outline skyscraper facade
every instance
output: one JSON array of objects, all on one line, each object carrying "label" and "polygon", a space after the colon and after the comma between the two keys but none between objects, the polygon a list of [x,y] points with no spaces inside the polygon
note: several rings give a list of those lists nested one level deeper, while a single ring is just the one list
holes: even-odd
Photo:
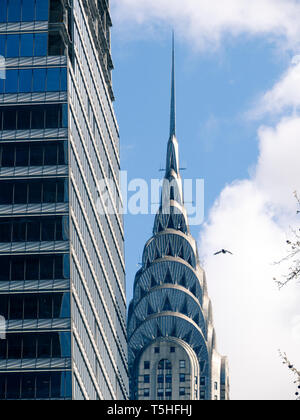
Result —
[{"label": "skyscraper facade", "polygon": [[123,241],[124,237],[122,217],[116,208],[115,214],[100,214],[101,198],[97,189],[98,180],[105,178],[113,180],[115,190],[120,197],[119,176],[119,131],[112,104],[114,99],[111,80],[112,61],[110,51],[110,32],[111,22],[108,0],[0,0],[0,55],[5,57],[5,79],[0,79],[0,315],[6,318],[6,340],[0,339],[0,399],[91,399],[124,399],[128,397],[125,280]]},{"label": "skyscraper facade", "polygon": [[132,400],[229,400],[229,380],[227,359],[219,355],[216,348],[216,337],[213,324],[212,307],[208,294],[205,274],[199,263],[197,244],[190,232],[187,214],[185,209],[179,163],[178,145],[175,126],[175,91],[174,46],[173,47],[173,60],[170,135],[167,148],[166,171],[162,191],[161,205],[154,223],[153,236],[145,245],[141,269],[137,272],[134,284],[134,296],[129,308],[128,328],[129,348],[130,393]]}]

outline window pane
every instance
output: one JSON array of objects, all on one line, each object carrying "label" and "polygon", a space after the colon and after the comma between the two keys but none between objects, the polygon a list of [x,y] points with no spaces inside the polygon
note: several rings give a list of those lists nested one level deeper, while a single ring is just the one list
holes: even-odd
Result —
[{"label": "window pane", "polygon": [[[0,242],[10,242],[11,240],[12,223],[6,220],[2,221],[0,218]],[[1,305],[0,307],[1,309]]]},{"label": "window pane", "polygon": [[31,335],[25,334],[23,337],[23,358],[36,358],[36,337],[32,337]]},{"label": "window pane", "polygon": [[38,311],[37,299],[37,295],[33,294],[29,294],[24,296],[24,319],[37,319]]},{"label": "window pane", "polygon": [[29,69],[25,70],[20,70],[19,85],[19,92],[22,93],[31,92],[32,88],[32,70],[27,70]]},{"label": "window pane", "polygon": [[14,221],[13,226],[13,242],[25,242],[26,240],[26,223],[25,223],[21,220],[19,221]]},{"label": "window pane", "polygon": [[44,129],[45,125],[44,120],[44,116],[45,112],[44,109],[39,107],[40,108],[35,109],[33,113],[32,114],[32,120],[31,124],[32,129]]},{"label": "window pane", "polygon": [[27,187],[26,183],[22,182],[16,182],[14,190],[14,204],[27,204]]},{"label": "window pane", "polygon": [[7,375],[7,382],[6,387],[7,385],[7,390],[6,395],[7,399],[16,399],[20,398],[20,379],[18,375],[19,374],[9,374],[11,375]]},{"label": "window pane", "polygon": [[13,183],[9,182],[1,182],[0,185],[1,190],[0,199],[0,205],[11,204],[12,204],[13,200]]},{"label": "window pane", "polygon": [[46,373],[40,373],[37,378],[37,393],[36,398],[43,399],[48,399],[50,396],[50,374]]},{"label": "window pane", "polygon": [[33,166],[42,166],[43,164],[43,149],[41,145],[39,144],[31,144],[30,149],[30,165]]},{"label": "window pane", "polygon": [[22,21],[25,22],[33,21],[34,19],[34,6],[35,0],[23,0],[22,15]]},{"label": "window pane", "polygon": [[32,220],[27,222],[27,241],[40,241],[40,224],[39,220],[34,220],[34,219]]},{"label": "window pane", "polygon": [[57,144],[56,142],[52,142],[52,143],[45,144],[45,158],[44,165],[57,165]]},{"label": "window pane", "polygon": [[46,73],[46,69],[34,69],[33,72],[33,90],[36,92],[43,92],[45,91]]},{"label": "window pane", "polygon": [[63,91],[66,91],[67,89],[67,70],[66,68],[62,68],[61,71],[61,88],[59,88]]},{"label": "window pane", "polygon": [[17,22],[21,20],[21,0],[9,0],[8,3],[8,22]]},{"label": "window pane", "polygon": [[41,272],[40,276],[42,280],[52,280],[53,278],[53,268],[54,270],[53,263],[53,257],[51,256],[42,256],[41,259]]},{"label": "window pane", "polygon": [[20,36],[19,35],[9,34],[11,35],[7,35],[7,52],[6,54],[7,58],[14,57],[18,57],[19,55],[19,40]]},{"label": "window pane", "polygon": [[[41,295],[39,298],[39,318],[42,319],[47,319],[52,318],[53,312],[52,307],[53,303],[52,296],[50,295]],[[46,279],[44,278],[46,277],[42,276],[43,279]],[[40,268],[43,269],[43,267]]]},{"label": "window pane", "polygon": [[13,93],[18,92],[18,71],[16,70],[10,70],[6,72],[5,88],[5,92],[8,93]]},{"label": "window pane", "polygon": [[26,262],[26,280],[38,280],[39,278],[39,258],[36,256],[32,256],[34,257],[27,257]]},{"label": "window pane", "polygon": [[3,112],[3,130],[15,130],[16,128],[16,111],[12,109],[8,109]]},{"label": "window pane", "polygon": [[0,0],[0,6],[1,4],[0,11],[0,22],[2,23],[7,21],[7,0]]},{"label": "window pane", "polygon": [[48,20],[48,0],[39,0],[37,1],[36,2],[36,20],[38,20],[43,21]]},{"label": "window pane", "polygon": [[23,319],[23,296],[21,295],[11,295],[10,298],[10,310],[9,319],[12,320],[16,320]]},{"label": "window pane", "polygon": [[20,144],[16,144],[16,166],[28,166],[29,162],[29,145],[25,143],[18,143]]},{"label": "window pane", "polygon": [[47,91],[59,91],[60,89],[60,71],[59,67],[58,69],[52,68],[54,69],[48,69],[47,74]]},{"label": "window pane", "polygon": [[35,34],[34,52],[34,56],[46,56],[47,54],[47,46],[48,34],[46,33],[42,33],[40,34]]},{"label": "window pane", "polygon": [[57,107],[48,107],[46,111],[46,128],[60,128],[61,126],[61,124],[59,124],[59,108]]},{"label": "window pane", "polygon": [[0,260],[1,267],[0,274],[0,281],[9,281],[10,279],[10,260],[6,257],[1,257]]},{"label": "window pane", "polygon": [[21,45],[20,56],[23,57],[32,57],[33,55],[33,35],[32,33],[30,34],[21,34]]},{"label": "window pane", "polygon": [[39,337],[38,348],[38,358],[40,358],[51,357],[51,345],[52,337],[50,334],[46,334]]},{"label": "window pane", "polygon": [[52,180],[50,181],[44,181],[43,186],[43,203],[55,203],[56,201],[56,181]]},{"label": "window pane", "polygon": [[44,219],[42,222],[42,241],[54,241],[55,239],[55,228],[56,222],[55,224],[55,219]]},{"label": "window pane", "polygon": [[36,204],[37,204],[41,203],[42,187],[42,186],[41,182],[33,182],[29,184],[29,203]]},{"label": "window pane", "polygon": [[24,109],[18,111],[17,120],[17,129],[20,130],[29,130],[31,127],[31,113],[29,109],[24,108]]},{"label": "window pane", "polygon": [[9,359],[20,359],[22,354],[21,352],[22,348],[22,336],[17,334],[9,334],[8,337],[8,355],[7,355]]},{"label": "window pane", "polygon": [[22,380],[22,398],[34,398],[35,396],[35,375],[33,374],[24,374]]},{"label": "window pane", "polygon": [[15,163],[15,148],[14,144],[6,144],[8,145],[3,145],[2,154],[2,167],[13,167]]}]

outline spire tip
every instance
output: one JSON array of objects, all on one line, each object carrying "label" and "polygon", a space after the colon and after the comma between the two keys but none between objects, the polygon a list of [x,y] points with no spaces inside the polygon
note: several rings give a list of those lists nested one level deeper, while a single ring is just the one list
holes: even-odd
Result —
[{"label": "spire tip", "polygon": [[176,115],[175,94],[175,32],[173,29],[172,34],[172,62],[171,91],[171,103],[170,122],[170,138],[176,134]]}]

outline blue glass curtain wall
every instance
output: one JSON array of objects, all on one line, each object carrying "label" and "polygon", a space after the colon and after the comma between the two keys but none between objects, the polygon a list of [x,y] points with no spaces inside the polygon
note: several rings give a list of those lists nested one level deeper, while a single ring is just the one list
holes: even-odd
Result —
[{"label": "blue glass curtain wall", "polygon": [[7,58],[22,57],[33,57],[46,56],[47,54],[48,33],[20,33],[18,34],[4,34],[0,35],[0,55],[1,55]]},{"label": "blue glass curtain wall", "polygon": [[13,167],[40,166],[67,165],[68,163],[68,141],[28,141],[26,142],[18,142],[0,143],[0,167],[6,168]]},{"label": "blue glass curtain wall", "polygon": [[7,70],[5,80],[0,79],[0,93],[21,93],[40,92],[67,91],[67,68],[39,68],[37,69],[29,69]]},{"label": "blue glass curtain wall", "polygon": [[0,23],[9,22],[19,22],[42,21],[47,21],[49,16],[49,0],[0,0]]},{"label": "blue glass curtain wall", "polygon": [[16,255],[12,256],[0,256],[0,264],[1,268],[0,273],[0,282],[29,281],[35,281],[69,279],[70,277],[70,270],[69,255],[61,255],[57,254],[55,255],[25,255],[20,256]]}]

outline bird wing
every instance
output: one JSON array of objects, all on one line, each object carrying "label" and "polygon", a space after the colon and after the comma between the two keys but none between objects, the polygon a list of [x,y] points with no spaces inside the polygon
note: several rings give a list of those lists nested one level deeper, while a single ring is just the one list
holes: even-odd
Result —
[{"label": "bird wing", "polygon": [[217,252],[213,255],[218,255],[222,253],[222,251],[218,251],[220,252]]}]

